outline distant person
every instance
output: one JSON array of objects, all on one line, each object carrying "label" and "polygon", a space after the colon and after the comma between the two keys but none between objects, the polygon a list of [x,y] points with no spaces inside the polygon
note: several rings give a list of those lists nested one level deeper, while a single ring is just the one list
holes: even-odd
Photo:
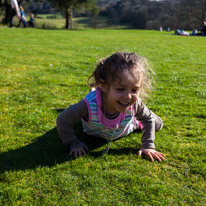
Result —
[{"label": "distant person", "polygon": [[10,21],[10,27],[13,27],[13,17],[17,15],[17,16],[20,20],[21,17],[18,4],[17,0],[11,0],[11,6]]},{"label": "distant person", "polygon": [[162,26],[160,26],[159,29],[160,32],[164,31],[163,30]]},{"label": "distant person", "polygon": [[190,32],[185,32],[184,30],[180,30],[180,35],[187,36],[191,35],[188,33]]},{"label": "distant person", "polygon": [[93,73],[88,80],[93,79],[93,83],[89,83],[90,87],[96,87],[96,90],[93,91],[86,95],[84,99],[64,110],[57,118],[57,127],[60,137],[65,145],[69,146],[70,152],[70,156],[74,155],[75,158],[79,156],[85,155],[88,149],[87,145],[79,140],[75,135],[73,129],[76,122],[81,121],[84,132],[97,138],[102,138],[108,141],[107,147],[103,152],[104,155],[109,149],[112,141],[128,135],[135,130],[138,129],[142,131],[142,144],[138,154],[139,156],[143,153],[149,157],[151,161],[154,161],[153,157],[159,161],[164,160],[164,154],[156,151],[154,142],[155,136],[155,132],[161,129],[163,125],[162,119],[149,110],[140,98],[139,95],[146,96],[146,91],[150,90],[150,85],[149,72],[151,69],[148,65],[146,59],[138,56],[134,53],[117,52],[105,59],[101,59]]},{"label": "distant person", "polygon": [[197,29],[193,29],[192,34],[191,32],[191,36],[193,36],[197,35],[197,31],[198,33]]},{"label": "distant person", "polygon": [[24,27],[24,29],[27,25],[27,21],[26,16],[24,10],[25,9],[21,6],[19,7],[20,11],[20,15],[21,17],[19,21],[18,28],[22,22]]},{"label": "distant person", "polygon": [[206,20],[203,21],[203,26],[201,30],[201,32],[197,33],[197,31],[195,35],[200,36],[206,36]]},{"label": "distant person", "polygon": [[35,16],[32,12],[30,15],[30,20],[28,22],[28,26],[30,27],[34,27],[35,20]]},{"label": "distant person", "polygon": [[206,36],[206,20],[204,20],[203,23],[203,27],[201,31],[203,36]]},{"label": "distant person", "polygon": [[181,33],[182,32],[178,29],[175,30],[175,35],[180,35]]},{"label": "distant person", "polygon": [[190,34],[189,33],[184,31],[185,30],[181,30],[177,29],[176,31],[175,29],[175,35],[189,36]]}]

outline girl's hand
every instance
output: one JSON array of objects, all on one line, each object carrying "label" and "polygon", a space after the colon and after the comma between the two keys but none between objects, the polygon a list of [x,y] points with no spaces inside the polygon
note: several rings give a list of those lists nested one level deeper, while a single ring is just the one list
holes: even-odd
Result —
[{"label": "girl's hand", "polygon": [[149,149],[141,148],[138,153],[138,156],[141,156],[142,152],[143,153],[150,158],[151,161],[154,161],[153,157],[159,161],[160,162],[165,159],[164,156],[165,155],[153,149]]},{"label": "girl's hand", "polygon": [[87,146],[87,145],[82,142],[78,141],[80,142],[74,146],[70,147],[70,151],[69,156],[72,156],[73,153],[75,159],[78,157],[80,157],[86,154],[87,153],[85,152],[89,150]]}]

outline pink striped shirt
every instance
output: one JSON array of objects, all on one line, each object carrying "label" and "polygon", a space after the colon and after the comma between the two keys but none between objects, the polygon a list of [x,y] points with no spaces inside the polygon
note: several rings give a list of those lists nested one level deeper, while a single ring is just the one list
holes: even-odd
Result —
[{"label": "pink striped shirt", "polygon": [[102,111],[101,106],[102,108],[101,94],[102,92],[100,88],[97,88],[96,91],[90,92],[84,99],[87,105],[89,114],[89,118],[88,121],[81,119],[83,127],[83,131],[89,135],[91,135],[101,137],[105,139],[117,139],[123,136],[125,136],[129,134],[136,129],[136,128],[141,126],[141,123],[136,120],[135,116],[134,105],[133,105],[125,112],[120,113],[115,119],[108,119],[104,114]]}]

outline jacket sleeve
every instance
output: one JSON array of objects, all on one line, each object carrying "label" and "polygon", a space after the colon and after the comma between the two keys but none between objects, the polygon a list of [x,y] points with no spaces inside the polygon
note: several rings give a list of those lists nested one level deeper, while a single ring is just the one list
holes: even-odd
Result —
[{"label": "jacket sleeve", "polygon": [[137,120],[141,122],[142,126],[142,134],[143,132],[142,139],[142,148],[147,148],[154,149],[155,147],[154,141],[155,139],[155,119],[152,111],[147,108],[144,104],[140,98],[139,98],[137,102],[135,104],[135,116]]},{"label": "jacket sleeve", "polygon": [[57,127],[58,132],[60,137],[63,142],[64,145],[68,145],[80,143],[77,137],[75,135],[73,130],[74,124],[82,119],[80,118],[88,119],[88,111],[86,103],[84,100],[81,100],[81,101],[75,104],[70,106],[66,109],[58,116],[56,121]]}]

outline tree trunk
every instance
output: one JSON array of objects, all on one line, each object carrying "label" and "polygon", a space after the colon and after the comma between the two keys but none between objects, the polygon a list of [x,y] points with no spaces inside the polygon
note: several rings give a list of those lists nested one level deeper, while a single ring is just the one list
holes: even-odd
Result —
[{"label": "tree trunk", "polygon": [[68,29],[69,29],[69,13],[68,8],[66,8],[65,13],[66,22],[65,23],[65,28]]},{"label": "tree trunk", "polygon": [[70,6],[69,11],[69,29],[73,29],[73,24],[72,20],[73,16],[72,6]]},{"label": "tree trunk", "polygon": [[66,19],[65,28],[68,29],[73,29],[73,24],[72,20],[73,14],[72,7],[71,5],[69,9],[68,7],[65,11],[65,15]]},{"label": "tree trunk", "polygon": [[3,6],[5,11],[5,14],[3,18],[2,23],[5,24],[9,23],[10,16],[11,10],[11,6],[6,2],[8,1],[6,1]]}]

